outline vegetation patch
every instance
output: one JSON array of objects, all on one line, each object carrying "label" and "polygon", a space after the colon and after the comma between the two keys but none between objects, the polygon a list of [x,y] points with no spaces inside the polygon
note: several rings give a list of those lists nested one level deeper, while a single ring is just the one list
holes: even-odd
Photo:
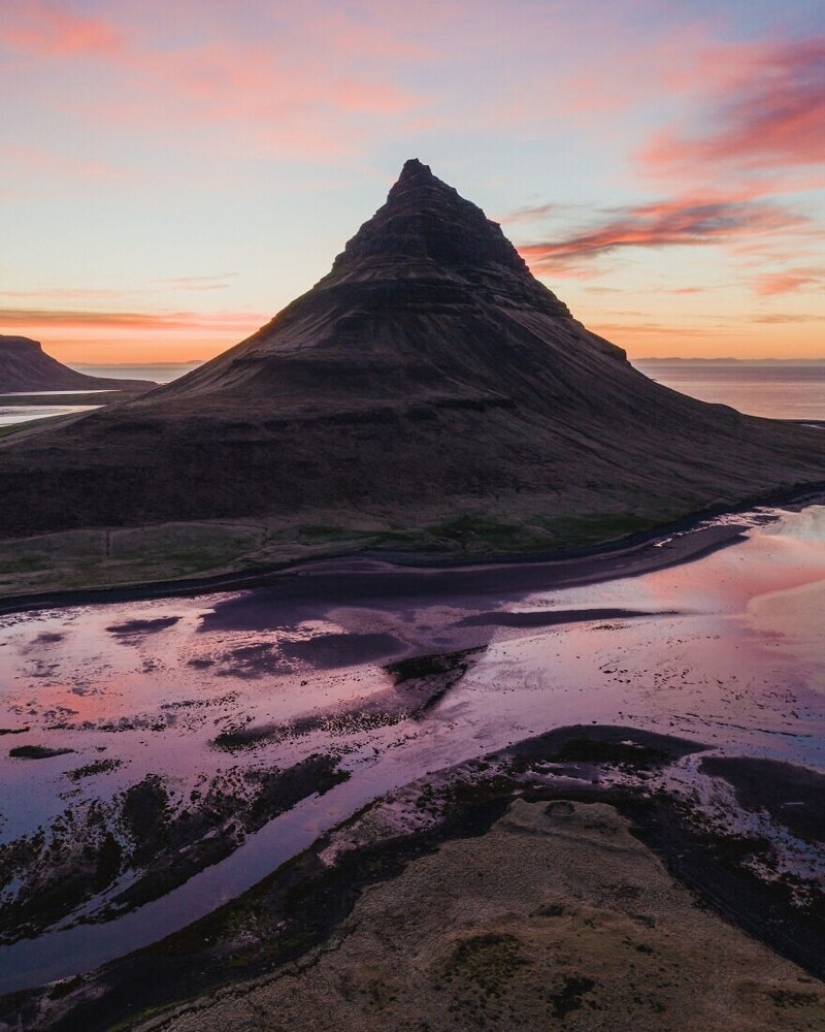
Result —
[{"label": "vegetation patch", "polygon": [[596,987],[596,983],[592,978],[573,976],[565,976],[561,988],[549,998],[553,1009],[553,1016],[561,1020],[574,1011],[580,1009],[584,1006],[583,997]]},{"label": "vegetation patch", "polygon": [[[82,920],[97,922],[113,918],[162,896],[234,850],[250,834],[312,793],[322,794],[349,777],[334,757],[316,754],[291,767],[229,772],[213,778],[187,800],[178,799],[163,778],[153,773],[116,795],[110,803],[83,801],[58,816],[49,826],[0,846],[0,943],[6,944],[41,933],[108,888],[115,894]],[[101,771],[96,763],[70,772],[71,781]],[[126,887],[119,891],[115,880],[122,874],[129,874]]]},{"label": "vegetation patch", "polygon": [[11,757],[36,760],[49,758],[72,753],[76,750],[69,748],[54,748],[37,745],[26,745],[12,748],[9,753]]},{"label": "vegetation patch", "polygon": [[483,646],[469,649],[441,654],[430,654],[406,658],[384,666],[384,670],[391,675],[396,686],[400,685],[408,681],[422,679],[437,675],[457,673],[463,675],[469,667],[467,661],[470,656],[484,651]]},{"label": "vegetation patch", "polygon": [[663,750],[630,742],[612,742],[586,737],[579,737],[568,740],[554,753],[547,757],[549,762],[572,763],[589,763],[609,765],[631,770],[642,770],[661,765],[669,760],[670,756]]},{"label": "vegetation patch", "polygon": [[89,777],[104,773],[108,773],[116,769],[122,765],[122,760],[110,758],[97,761],[70,771],[66,772],[66,777],[73,781],[77,781]]},{"label": "vegetation patch", "polygon": [[125,636],[153,634],[175,625],[181,619],[177,616],[170,616],[151,619],[132,619],[122,624],[109,626],[105,629],[110,633],[119,636]]},{"label": "vegetation patch", "polygon": [[458,943],[444,967],[443,974],[445,978],[455,977],[472,984],[489,996],[499,996],[521,967],[530,966],[530,960],[524,955],[520,940],[512,934],[487,933],[465,939]]}]

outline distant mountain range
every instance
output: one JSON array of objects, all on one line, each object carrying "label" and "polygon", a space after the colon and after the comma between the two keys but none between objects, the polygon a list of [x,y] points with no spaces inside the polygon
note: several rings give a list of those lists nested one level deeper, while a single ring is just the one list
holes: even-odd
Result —
[{"label": "distant mountain range", "polygon": [[336,527],[381,527],[408,540],[437,526],[464,548],[553,547],[618,536],[711,508],[726,507],[825,479],[825,434],[743,415],[727,407],[702,403],[659,385],[632,367],[622,350],[585,328],[555,295],[535,279],[499,227],[417,160],[407,161],[384,206],[350,240],[327,276],[248,339],[162,389],[78,419],[69,426],[0,442],[0,533],[16,534],[64,528],[255,516],[279,527],[320,527],[334,543]]},{"label": "distant mountain range", "polygon": [[770,357],[766,358],[748,358],[744,359],[731,357],[689,357],[672,356],[668,357],[649,357],[633,359],[633,363],[640,365],[671,364],[677,363],[686,364],[733,364],[745,366],[760,365],[796,365],[800,366],[825,365],[825,358],[795,359]]},{"label": "distant mountain range", "polygon": [[0,335],[0,393],[41,392],[48,391],[147,390],[157,386],[155,382],[139,379],[107,378],[93,376],[79,372],[61,363],[43,352],[40,342],[21,336]]}]

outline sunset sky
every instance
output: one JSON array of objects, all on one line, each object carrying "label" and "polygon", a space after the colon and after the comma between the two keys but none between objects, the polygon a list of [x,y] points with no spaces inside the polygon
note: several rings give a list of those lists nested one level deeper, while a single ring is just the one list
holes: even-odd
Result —
[{"label": "sunset sky", "polygon": [[499,223],[539,276],[586,325],[627,349],[630,356],[825,357],[825,4],[816,0],[353,0],[0,0],[0,333],[32,336],[65,362],[154,362],[209,358],[251,333],[325,274],[348,238],[381,206],[405,159],[416,156]]}]

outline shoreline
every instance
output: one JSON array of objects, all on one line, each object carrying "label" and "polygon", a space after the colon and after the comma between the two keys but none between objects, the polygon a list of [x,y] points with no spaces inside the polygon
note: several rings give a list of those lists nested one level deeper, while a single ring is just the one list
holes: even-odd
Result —
[{"label": "shoreline", "polygon": [[[537,580],[534,571],[542,570],[541,584],[552,588],[565,588],[636,576],[697,560],[743,540],[748,526],[729,524],[676,533],[680,536],[670,539],[666,530],[650,536],[644,543],[606,547],[576,557],[540,558],[529,556],[502,557],[482,561],[439,559],[430,563],[403,561],[399,557],[372,553],[357,553],[327,558],[314,558],[260,571],[242,572],[192,580],[150,582],[109,588],[89,588],[0,598],[0,617],[23,612],[93,605],[117,604],[277,587],[300,579],[315,589],[308,593],[316,597],[326,580],[340,585],[342,576],[358,575],[353,566],[363,565],[365,576],[389,575],[410,582],[416,579],[432,581],[434,577],[480,580],[496,570],[498,584],[504,584],[499,572],[506,569],[511,573],[504,591],[528,590]],[[369,573],[366,568],[377,563],[389,569]]]},{"label": "shoreline", "polygon": [[734,517],[760,507],[799,508],[812,504],[825,503],[825,483],[816,483],[788,491],[776,492],[750,500],[737,507],[707,508],[677,521],[601,544],[529,553],[493,553],[476,556],[450,554],[361,551],[286,560],[266,567],[170,580],[157,580],[102,587],[78,588],[0,596],[0,616],[29,611],[112,603],[124,603],[273,587],[305,574],[316,578],[319,570],[337,580],[355,564],[381,564],[396,571],[399,575],[440,573],[445,575],[506,569],[512,571],[513,590],[518,590],[519,579],[514,572],[520,568],[542,568],[547,574],[541,584],[563,588],[635,576],[700,559],[743,538],[747,525],[712,524],[702,530],[702,524],[724,516]]}]

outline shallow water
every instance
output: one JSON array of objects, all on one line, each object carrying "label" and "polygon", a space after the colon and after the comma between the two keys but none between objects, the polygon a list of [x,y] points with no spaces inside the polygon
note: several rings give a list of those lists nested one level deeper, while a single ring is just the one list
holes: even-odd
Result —
[{"label": "shallow water", "polygon": [[[76,414],[86,411],[92,411],[100,406],[91,405],[50,405],[46,404],[30,405],[4,406],[0,403],[0,427],[20,424],[43,418],[64,415]],[[59,392],[64,394],[69,392]]]},{"label": "shallow water", "polygon": [[[158,938],[236,895],[367,802],[395,787],[555,727],[588,722],[625,725],[677,735],[708,744],[722,754],[779,758],[825,772],[825,644],[821,631],[825,600],[825,507],[812,506],[798,513],[760,510],[743,519],[751,526],[746,540],[693,562],[631,578],[564,590],[542,588],[541,567],[535,567],[531,591],[513,592],[506,570],[406,572],[370,561],[313,567],[325,591],[291,604],[289,577],[273,589],[25,613],[0,619],[0,773],[3,786],[0,844],[31,834],[68,810],[78,814],[93,801],[108,803],[149,774],[162,775],[175,805],[182,805],[211,779],[293,765],[316,753],[334,756],[351,778],[320,797],[312,795],[247,838],[237,851],[160,900],[105,925],[80,925],[0,949],[1,991],[72,974]],[[473,647],[469,670],[440,700],[418,712],[385,668],[393,659]],[[12,757],[9,750],[22,744],[74,751],[37,760]],[[247,734],[244,748],[218,747]],[[542,615],[566,621],[541,627]],[[93,914],[103,897],[85,907]]]}]

